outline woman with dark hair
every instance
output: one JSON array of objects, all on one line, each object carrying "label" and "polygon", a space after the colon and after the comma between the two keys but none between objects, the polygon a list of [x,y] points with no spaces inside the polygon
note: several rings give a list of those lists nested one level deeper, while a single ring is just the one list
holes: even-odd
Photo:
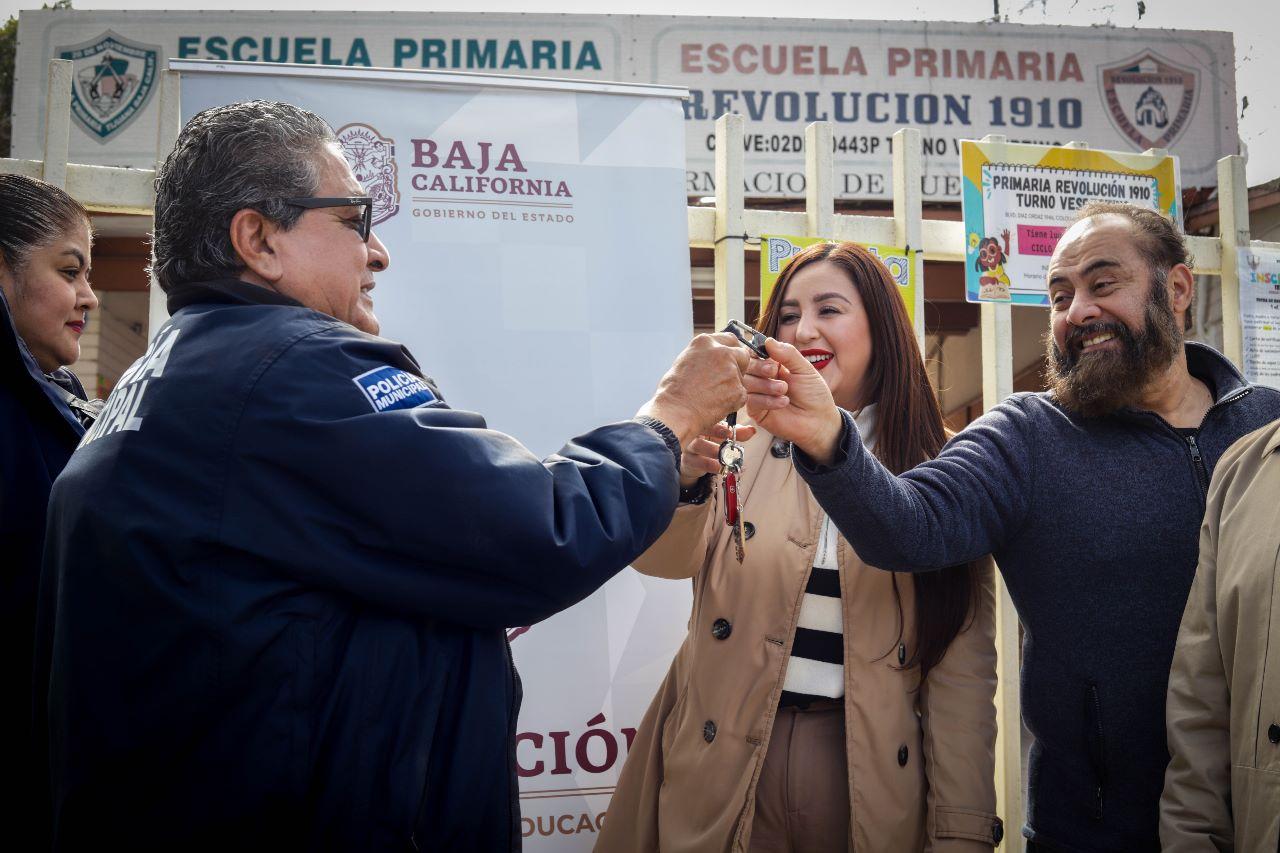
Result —
[{"label": "woman with dark hair", "polygon": [[[596,851],[982,851],[1000,842],[1004,830],[994,812],[995,662],[991,561],[903,577],[864,565],[822,511],[791,464],[789,444],[769,437],[749,443],[737,484],[746,554],[741,564],[726,515],[717,450],[728,429],[699,439],[684,450],[681,506],[664,536],[634,564],[647,575],[694,579],[694,603],[688,636],[636,733]],[[855,413],[865,442],[890,470],[904,471],[935,455],[947,440],[944,425],[898,287],[878,259],[856,244],[818,244],[797,255],[784,270],[758,324],[761,331],[797,347],[822,374],[838,404]],[[741,426],[739,440],[764,429]]]},{"label": "woman with dark hair", "polygon": [[[0,174],[0,397],[0,574],[4,578],[0,591],[0,681],[3,685],[3,732],[20,735],[19,744],[31,747],[32,691],[36,600],[49,491],[98,409],[86,401],[82,384],[65,366],[76,362],[88,312],[99,304],[88,282],[92,241],[88,212],[74,199],[58,187],[18,175]],[[14,827],[34,820],[30,808],[41,803],[5,797],[5,809],[13,809]],[[37,783],[18,772],[17,787],[34,797]],[[27,757],[32,762],[40,754],[38,750]]]}]

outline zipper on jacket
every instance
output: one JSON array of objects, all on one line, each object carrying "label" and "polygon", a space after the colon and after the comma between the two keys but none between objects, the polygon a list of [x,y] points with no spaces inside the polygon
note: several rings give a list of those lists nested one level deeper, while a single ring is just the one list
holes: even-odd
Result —
[{"label": "zipper on jacket", "polygon": [[1196,472],[1197,478],[1202,490],[1207,492],[1209,481],[1209,476],[1201,454],[1195,434],[1187,434],[1185,437],[1190,451],[1192,462]]},{"label": "zipper on jacket", "polygon": [[1094,797],[1094,820],[1099,822],[1103,819],[1104,787],[1106,779],[1104,744],[1100,698],[1097,683],[1089,683],[1089,699],[1093,717],[1093,735],[1095,739],[1095,745],[1092,751],[1092,756],[1096,778]]},{"label": "zipper on jacket", "polygon": [[1210,406],[1195,433],[1191,435],[1185,435],[1171,425],[1161,417],[1152,413],[1158,422],[1162,424],[1170,431],[1184,439],[1189,450],[1193,471],[1200,486],[1202,503],[1206,498],[1210,477],[1198,444],[1197,437],[1209,422],[1209,418],[1218,410],[1223,408],[1244,398],[1252,391],[1252,387],[1246,387],[1238,392]]}]

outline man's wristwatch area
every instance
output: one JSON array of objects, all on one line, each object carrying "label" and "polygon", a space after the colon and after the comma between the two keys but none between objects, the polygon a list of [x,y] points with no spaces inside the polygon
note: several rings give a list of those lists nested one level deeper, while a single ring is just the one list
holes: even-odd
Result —
[{"label": "man's wristwatch area", "polygon": [[700,477],[693,485],[687,488],[681,487],[679,494],[679,503],[696,505],[704,503],[712,494],[712,475],[708,473]]}]

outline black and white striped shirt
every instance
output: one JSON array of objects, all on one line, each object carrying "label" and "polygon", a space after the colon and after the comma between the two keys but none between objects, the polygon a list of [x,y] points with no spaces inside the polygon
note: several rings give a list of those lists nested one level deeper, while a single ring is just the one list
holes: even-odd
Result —
[{"label": "black and white striped shirt", "polygon": [[836,543],[837,531],[824,514],[817,553],[804,593],[779,705],[806,705],[815,699],[824,698],[838,699],[844,696],[843,657],[843,625]]},{"label": "black and white striped shirt", "polygon": [[[805,589],[779,705],[806,705],[816,699],[838,699],[844,697],[843,650],[843,611],[841,599],[837,545],[838,531],[827,516],[823,514],[814,562]],[[865,446],[872,450],[875,425],[875,404],[858,411],[855,419]]]}]

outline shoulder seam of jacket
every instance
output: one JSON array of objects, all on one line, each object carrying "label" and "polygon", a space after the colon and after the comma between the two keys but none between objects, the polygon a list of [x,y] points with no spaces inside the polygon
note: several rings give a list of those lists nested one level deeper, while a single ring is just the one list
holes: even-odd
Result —
[{"label": "shoulder seam of jacket", "polygon": [[[223,452],[229,456],[246,407],[261,379],[276,362],[296,344],[306,338],[333,329],[340,325],[337,321],[329,322],[321,322],[320,326],[305,329],[284,340],[272,354],[261,362],[255,369],[240,401],[239,409],[236,413],[227,437],[227,444]],[[230,469],[230,464],[223,466],[221,482],[219,488],[215,529],[215,540],[225,544],[223,529],[225,510],[227,475]]]}]

